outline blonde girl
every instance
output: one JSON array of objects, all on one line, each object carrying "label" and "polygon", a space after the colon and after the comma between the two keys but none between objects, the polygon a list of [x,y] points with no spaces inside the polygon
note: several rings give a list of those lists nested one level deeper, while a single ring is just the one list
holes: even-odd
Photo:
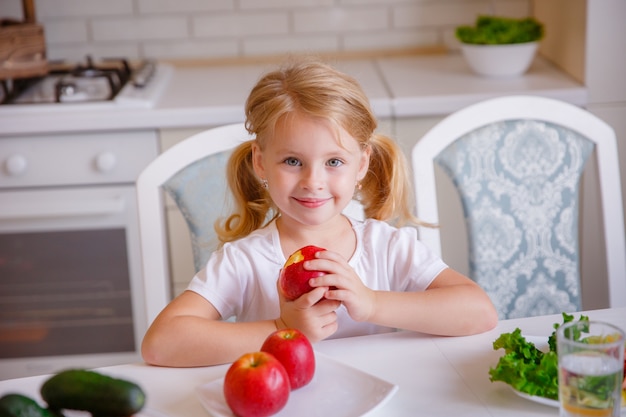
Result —
[{"label": "blonde girl", "polygon": [[[223,246],[212,254],[205,268],[196,274],[186,291],[171,302],[156,319],[144,338],[142,353],[147,363],[168,366],[198,366],[231,362],[243,353],[258,350],[267,335],[279,328],[299,328],[314,343],[324,339],[393,331],[397,328],[442,335],[464,335],[487,331],[495,326],[497,318],[493,305],[482,289],[472,281],[452,269],[419,242],[415,228],[406,225],[417,221],[412,214],[412,195],[406,160],[396,143],[388,137],[374,133],[377,123],[364,92],[354,79],[319,61],[301,59],[263,76],[252,90],[246,103],[246,127],[256,138],[239,146],[228,161],[229,185],[235,200],[235,211],[216,228]],[[327,248],[305,264],[305,268],[325,271],[326,275],[311,280],[312,291],[293,301],[284,300],[275,282],[288,255],[307,244]],[[363,206],[365,220],[359,220],[343,213],[354,198]],[[222,320],[236,316],[236,322]]]}]

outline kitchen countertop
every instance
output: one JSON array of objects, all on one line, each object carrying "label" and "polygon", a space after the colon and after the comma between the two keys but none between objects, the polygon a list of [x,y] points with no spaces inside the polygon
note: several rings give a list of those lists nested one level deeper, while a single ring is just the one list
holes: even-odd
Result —
[{"label": "kitchen countertop", "polygon": [[[168,83],[153,108],[126,108],[112,103],[72,105],[75,111],[68,111],[68,105],[32,105],[24,106],[8,105],[0,106],[0,137],[7,136],[62,132],[203,127],[244,121],[243,107],[248,93],[259,77],[269,69],[275,68],[276,64],[259,64],[174,67]],[[371,101],[373,109],[379,119],[444,115],[481,100],[502,95],[519,94],[539,95],[563,100],[579,106],[585,106],[588,98],[585,87],[541,57],[536,58],[528,73],[521,77],[506,79],[490,79],[474,75],[458,53],[346,60],[332,62],[336,67],[352,75],[360,82]]]},{"label": "kitchen countertop", "polygon": [[460,54],[449,54],[423,57],[402,57],[377,61],[382,73],[389,86],[389,95],[395,117],[407,117],[437,115],[445,115],[475,103],[479,101],[504,95],[521,94],[538,95],[562,100],[581,107],[586,106],[588,99],[586,88],[568,75],[541,57],[536,58],[526,74],[520,77],[508,78],[486,78],[473,74]]}]

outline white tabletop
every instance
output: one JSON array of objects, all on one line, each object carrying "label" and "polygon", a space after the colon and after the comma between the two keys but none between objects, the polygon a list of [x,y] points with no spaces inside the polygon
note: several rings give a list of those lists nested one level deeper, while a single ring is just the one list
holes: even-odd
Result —
[{"label": "white tabletop", "polygon": [[[489,382],[488,369],[495,365],[503,352],[493,350],[492,343],[501,333],[513,331],[518,326],[524,335],[548,337],[553,332],[553,324],[562,322],[561,315],[553,315],[501,321],[495,329],[483,334],[466,337],[437,337],[405,332],[324,341],[315,345],[316,350],[328,356],[399,386],[398,391],[384,406],[374,411],[371,416],[557,416],[557,409],[519,398],[506,384]],[[193,417],[207,415],[196,396],[195,387],[223,376],[229,365],[184,369],[152,367],[140,363],[100,368],[102,373],[135,381],[147,392],[147,407],[167,416]],[[15,391],[42,401],[38,392],[42,382],[48,376],[40,376],[0,381],[0,395]],[[608,321],[626,330],[626,307],[585,312],[591,319]]]}]

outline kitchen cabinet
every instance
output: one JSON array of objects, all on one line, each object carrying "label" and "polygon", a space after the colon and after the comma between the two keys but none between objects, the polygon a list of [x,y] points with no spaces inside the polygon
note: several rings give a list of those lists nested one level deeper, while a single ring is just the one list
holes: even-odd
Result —
[{"label": "kitchen cabinet", "polygon": [[392,122],[393,134],[395,138],[399,143],[406,155],[410,160],[412,149],[417,142],[423,135],[440,121],[445,116],[440,116],[408,117],[403,117],[395,118]]},{"label": "kitchen cabinet", "polygon": [[[450,180],[444,175],[437,175],[438,186],[441,191],[438,195],[441,200],[438,205],[441,211],[440,218],[441,229],[440,234],[443,243],[442,250],[442,257],[451,267],[460,272],[467,275],[469,272],[468,247],[461,203]],[[426,117],[410,117],[398,118],[394,120],[394,128],[396,136],[408,158],[410,164],[412,148],[426,132],[436,125],[444,116],[430,116]],[[428,222],[428,219],[421,219]]]},{"label": "kitchen cabinet", "polygon": [[130,131],[58,132],[43,134],[0,136],[0,258],[0,274],[3,293],[0,302],[2,338],[0,345],[0,376],[14,377],[55,372],[66,367],[94,367],[139,360],[141,340],[149,324],[146,319],[135,181],[140,173],[158,154],[156,129]]}]

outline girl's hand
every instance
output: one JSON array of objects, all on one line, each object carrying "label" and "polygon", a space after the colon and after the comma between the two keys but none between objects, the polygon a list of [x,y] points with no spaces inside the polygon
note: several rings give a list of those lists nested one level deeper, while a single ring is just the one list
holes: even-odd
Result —
[{"label": "girl's hand", "polygon": [[316,288],[309,292],[292,301],[286,300],[282,294],[277,281],[277,290],[279,295],[280,311],[281,309],[280,317],[276,322],[277,328],[295,328],[303,332],[312,343],[325,339],[335,333],[338,328],[336,310],[342,304],[338,301],[324,299],[324,295],[329,288]]},{"label": "girl's hand", "polygon": [[376,296],[375,292],[366,286],[354,270],[342,256],[335,252],[329,251],[323,251],[316,254],[316,259],[305,262],[304,267],[308,269],[326,271],[326,275],[316,278],[310,279],[310,285],[317,288],[327,288],[323,298],[329,300],[335,300],[341,302],[346,308],[350,316],[356,321],[368,321],[375,309]]}]

